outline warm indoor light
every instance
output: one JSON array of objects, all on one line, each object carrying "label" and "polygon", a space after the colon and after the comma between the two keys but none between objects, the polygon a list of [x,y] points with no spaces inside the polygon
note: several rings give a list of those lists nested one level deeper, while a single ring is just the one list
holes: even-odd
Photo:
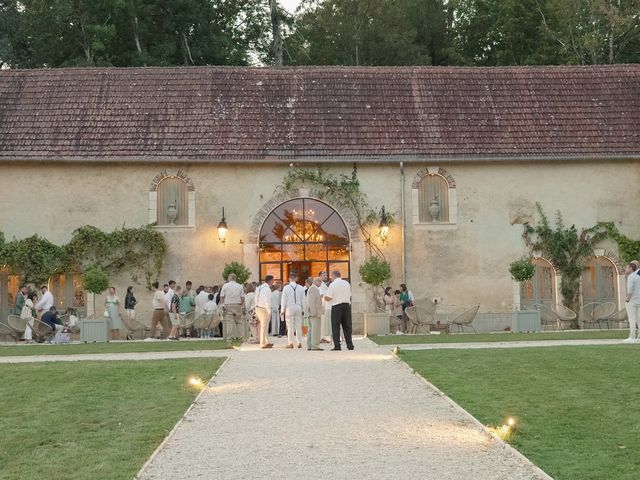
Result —
[{"label": "warm indoor light", "polygon": [[222,218],[218,225],[217,229],[218,231],[218,237],[221,243],[225,245],[228,228],[225,217],[224,208],[223,206],[222,208]]},{"label": "warm indoor light", "polygon": [[389,231],[389,226],[386,211],[384,205],[381,210],[381,220],[379,224],[379,236],[383,243],[387,242]]}]

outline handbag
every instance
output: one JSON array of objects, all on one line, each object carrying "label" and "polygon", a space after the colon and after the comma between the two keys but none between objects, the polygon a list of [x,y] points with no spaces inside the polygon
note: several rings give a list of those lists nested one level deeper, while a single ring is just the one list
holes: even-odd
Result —
[{"label": "handbag", "polygon": [[108,310],[105,310],[103,316],[105,318],[109,318],[110,316]]}]

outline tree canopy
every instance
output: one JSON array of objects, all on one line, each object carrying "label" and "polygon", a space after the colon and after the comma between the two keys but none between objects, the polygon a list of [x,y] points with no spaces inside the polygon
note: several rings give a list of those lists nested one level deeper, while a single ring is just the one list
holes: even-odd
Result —
[{"label": "tree canopy", "polygon": [[0,66],[16,68],[79,66],[216,65],[279,64],[281,55],[284,65],[498,65],[640,63],[640,0],[305,0],[295,13],[289,14],[273,0],[0,0]]}]

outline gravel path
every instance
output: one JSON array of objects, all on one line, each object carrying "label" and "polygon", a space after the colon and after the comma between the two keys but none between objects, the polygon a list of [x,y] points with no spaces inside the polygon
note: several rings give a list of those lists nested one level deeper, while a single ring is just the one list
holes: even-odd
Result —
[{"label": "gravel path", "polygon": [[49,355],[15,356],[0,356],[0,364],[17,363],[58,362],[99,361],[129,361],[152,360],[168,359],[191,358],[226,357],[231,357],[239,353],[234,350],[197,350],[195,351],[180,351],[146,352],[113,353],[91,354]]},{"label": "gravel path", "polygon": [[142,479],[280,479],[393,479],[408,478],[489,480],[494,479],[514,480],[549,478],[513,450],[484,433],[475,420],[426,383],[390,354],[390,347],[378,347],[365,339],[357,339],[354,352],[309,352],[305,349],[285,350],[281,342],[272,351],[261,351],[252,346],[243,347],[241,352],[219,352],[231,357],[169,437],[138,475]]}]

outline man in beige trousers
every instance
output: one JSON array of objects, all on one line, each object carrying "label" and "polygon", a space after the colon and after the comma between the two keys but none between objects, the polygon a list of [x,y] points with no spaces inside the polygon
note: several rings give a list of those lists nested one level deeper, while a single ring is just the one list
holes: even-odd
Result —
[{"label": "man in beige trousers", "polygon": [[321,338],[321,318],[324,312],[319,286],[323,283],[320,277],[315,277],[312,284],[307,291],[307,305],[309,318],[310,330],[308,334],[311,339],[310,346],[310,350],[315,351],[323,350],[319,346]]}]

